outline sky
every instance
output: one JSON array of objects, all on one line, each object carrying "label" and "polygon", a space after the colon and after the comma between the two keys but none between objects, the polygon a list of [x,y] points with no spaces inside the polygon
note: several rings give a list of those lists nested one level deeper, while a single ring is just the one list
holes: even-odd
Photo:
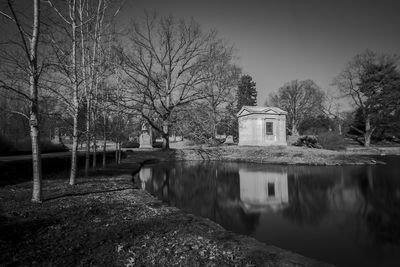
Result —
[{"label": "sky", "polygon": [[369,49],[373,50],[379,53],[400,54],[400,0],[378,0],[374,1],[362,0],[259,0],[196,0],[127,0],[119,15],[122,22],[126,23],[144,14],[144,10],[155,11],[161,15],[172,15],[177,18],[193,18],[201,25],[204,30],[216,29],[220,37],[225,39],[235,46],[238,58],[237,64],[242,67],[244,74],[249,74],[256,83],[258,94],[258,105],[263,105],[269,94],[277,90],[287,82],[297,79],[301,80],[312,79],[325,91],[331,94],[336,94],[336,88],[331,85],[333,79],[345,66],[348,61],[357,54]]}]

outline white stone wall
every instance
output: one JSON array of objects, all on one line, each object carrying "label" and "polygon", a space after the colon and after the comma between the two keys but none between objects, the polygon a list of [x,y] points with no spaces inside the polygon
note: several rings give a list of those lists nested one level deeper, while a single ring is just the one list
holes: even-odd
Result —
[{"label": "white stone wall", "polygon": [[[280,145],[286,145],[286,119],[285,115],[269,114],[250,114],[238,118],[239,126],[239,145],[252,145],[257,146]],[[273,135],[266,135],[266,122],[273,122]]]}]

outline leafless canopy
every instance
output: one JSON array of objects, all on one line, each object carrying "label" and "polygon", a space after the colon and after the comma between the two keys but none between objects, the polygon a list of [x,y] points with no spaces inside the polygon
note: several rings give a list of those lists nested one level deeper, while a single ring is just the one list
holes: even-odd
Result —
[{"label": "leafless canopy", "polygon": [[[177,20],[172,17],[159,17],[155,14],[146,13],[142,21],[133,23],[130,34],[129,39],[124,42],[118,52],[120,57],[123,71],[122,75],[125,86],[128,90],[125,95],[130,107],[139,110],[142,114],[155,129],[166,134],[165,127],[169,122],[174,111],[179,107],[200,99],[204,98],[204,83],[210,80],[210,74],[206,70],[210,52],[217,42],[215,32],[203,33],[198,24],[194,21]],[[161,119],[164,123],[164,130],[154,123],[154,117]]]},{"label": "leafless canopy", "polygon": [[304,118],[315,115],[323,111],[323,107],[324,97],[325,97],[324,93],[312,80],[308,80],[302,81],[294,80],[286,84],[279,89],[277,93],[271,95],[270,100],[272,104],[283,109],[288,112],[288,117],[289,125],[291,126],[293,134],[297,134],[297,130],[299,125]]}]

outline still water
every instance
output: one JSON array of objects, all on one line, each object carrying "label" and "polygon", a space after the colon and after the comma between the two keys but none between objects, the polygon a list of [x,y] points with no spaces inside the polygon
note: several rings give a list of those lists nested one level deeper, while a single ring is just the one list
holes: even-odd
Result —
[{"label": "still water", "polygon": [[211,219],[231,231],[252,236],[258,240],[310,257],[341,266],[400,266],[400,157],[383,157],[388,165],[372,166],[348,166],[344,167],[310,166],[290,166],[211,162],[190,162],[164,163],[145,166],[139,173],[142,188],[169,204],[191,213]]}]

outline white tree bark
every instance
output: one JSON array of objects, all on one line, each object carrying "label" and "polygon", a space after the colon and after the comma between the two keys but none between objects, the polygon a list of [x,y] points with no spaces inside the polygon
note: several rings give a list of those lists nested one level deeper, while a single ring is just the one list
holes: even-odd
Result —
[{"label": "white tree bark", "polygon": [[[20,21],[15,10],[13,1],[9,0],[7,2],[11,15],[9,15],[4,12],[0,12],[0,14],[14,23],[17,28],[21,40],[20,47],[22,47],[24,53],[28,64],[29,94],[27,94],[22,91],[12,87],[12,85],[8,85],[3,81],[1,81],[1,87],[15,92],[29,101],[30,110],[29,111],[30,133],[32,149],[33,182],[32,197],[32,202],[42,202],[42,168],[40,148],[39,96],[39,91],[38,84],[40,73],[38,65],[38,48],[40,33],[40,0],[33,0],[33,14],[32,33],[30,36],[24,29],[24,23]],[[17,59],[11,59],[17,61]]]},{"label": "white tree bark", "polygon": [[29,76],[31,102],[30,119],[30,131],[32,147],[33,180],[32,202],[42,202],[42,168],[40,148],[40,138],[39,121],[38,117],[39,113],[38,87],[38,83],[39,73],[37,63],[37,50],[39,38],[40,30],[40,0],[34,0],[34,15],[33,30],[32,37],[30,41],[30,78]]},{"label": "white tree bark", "polygon": [[70,13],[72,32],[72,44],[71,63],[73,79],[73,108],[74,112],[73,117],[73,141],[71,161],[70,177],[69,184],[74,186],[76,182],[77,168],[77,160],[78,138],[78,126],[79,104],[79,90],[78,77],[77,54],[77,39],[76,34],[77,30],[76,11],[76,0],[72,0],[70,3]]}]

